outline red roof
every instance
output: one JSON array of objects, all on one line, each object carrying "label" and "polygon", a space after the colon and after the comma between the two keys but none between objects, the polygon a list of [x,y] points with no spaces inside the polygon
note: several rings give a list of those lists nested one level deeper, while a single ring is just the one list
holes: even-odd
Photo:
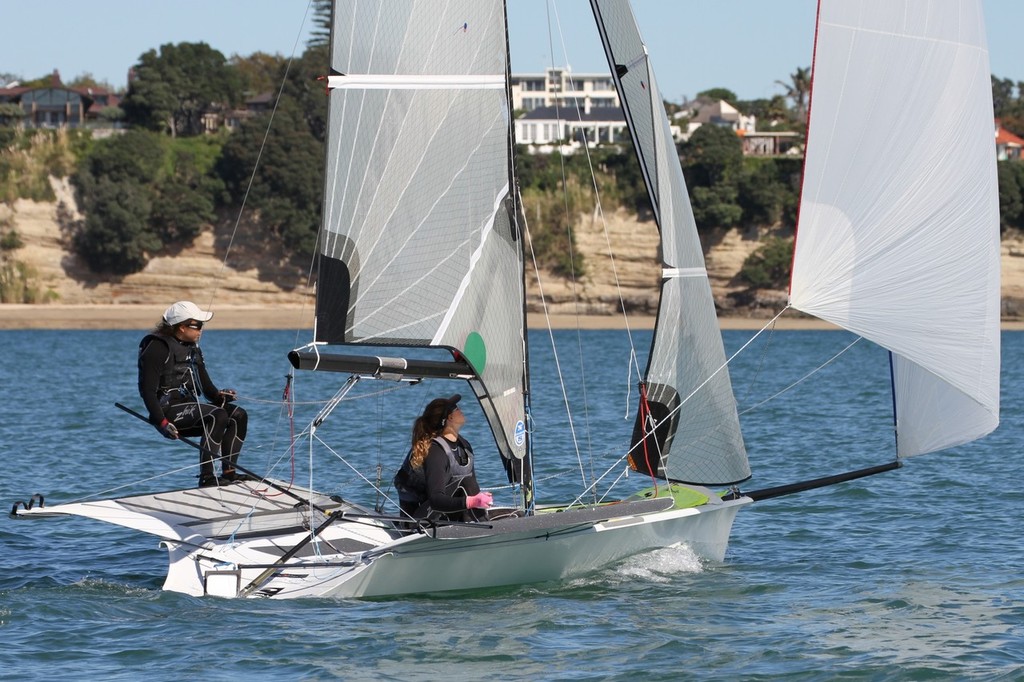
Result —
[{"label": "red roof", "polygon": [[1024,148],[1024,139],[1003,128],[998,118],[996,121],[996,133],[995,140],[997,145],[1004,144]]}]

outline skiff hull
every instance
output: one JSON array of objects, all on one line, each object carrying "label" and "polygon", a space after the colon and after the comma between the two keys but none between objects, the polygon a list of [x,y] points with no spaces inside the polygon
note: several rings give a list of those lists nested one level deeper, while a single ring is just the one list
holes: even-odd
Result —
[{"label": "skiff hull", "polygon": [[[454,524],[414,529],[339,498],[276,481],[268,484],[242,483],[220,488],[190,489],[121,498],[17,510],[17,517],[84,516],[158,536],[169,554],[169,568],[163,589],[198,596],[285,598],[322,597],[357,598],[468,590],[568,579],[599,570],[632,555],[659,548],[686,545],[705,560],[723,561],[735,515],[751,498],[723,501],[706,490],[697,494],[700,504],[689,504],[665,493],[648,499],[641,496],[617,503],[567,509],[546,508],[531,516],[517,516],[476,524]],[[312,507],[296,503],[296,499],[312,500]]]}]

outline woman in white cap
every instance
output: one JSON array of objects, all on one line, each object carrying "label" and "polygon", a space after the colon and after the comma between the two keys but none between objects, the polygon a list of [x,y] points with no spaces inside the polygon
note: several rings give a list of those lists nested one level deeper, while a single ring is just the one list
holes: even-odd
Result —
[{"label": "woman in white cap", "polygon": [[456,394],[448,398],[438,398],[431,401],[414,424],[411,450],[394,480],[398,492],[402,511],[413,518],[469,521],[486,520],[486,509],[492,505],[492,493],[481,491],[475,475],[472,449],[468,441],[458,434],[465,423],[465,416],[458,406],[461,396]]},{"label": "woman in white cap", "polygon": [[[248,478],[234,470],[247,431],[247,415],[244,409],[231,403],[236,397],[235,390],[218,390],[208,375],[201,350],[198,345],[204,324],[212,318],[213,313],[204,311],[191,301],[179,301],[168,308],[154,330],[143,338],[139,345],[138,368],[139,392],[149,412],[149,420],[161,434],[170,439],[186,436],[201,436],[199,487],[208,487]],[[222,477],[215,475],[214,458],[220,458]],[[202,394],[210,403],[199,402]]]}]

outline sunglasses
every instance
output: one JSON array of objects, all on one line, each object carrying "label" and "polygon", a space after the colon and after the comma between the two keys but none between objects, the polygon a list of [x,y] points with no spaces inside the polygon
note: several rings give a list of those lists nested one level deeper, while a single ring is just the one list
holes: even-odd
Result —
[{"label": "sunglasses", "polygon": [[203,328],[204,323],[200,321],[191,320],[186,323],[186,326],[191,329],[200,330]]}]

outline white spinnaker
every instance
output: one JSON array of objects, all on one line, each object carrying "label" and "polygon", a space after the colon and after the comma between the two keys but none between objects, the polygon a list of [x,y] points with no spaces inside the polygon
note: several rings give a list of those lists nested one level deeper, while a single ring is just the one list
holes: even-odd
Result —
[{"label": "white spinnaker", "polygon": [[820,3],[806,159],[790,296],[793,307],[848,329],[892,351],[899,456],[905,457],[953,446],[983,436],[998,426],[1000,347],[999,217],[989,62],[980,0],[824,0]]}]

